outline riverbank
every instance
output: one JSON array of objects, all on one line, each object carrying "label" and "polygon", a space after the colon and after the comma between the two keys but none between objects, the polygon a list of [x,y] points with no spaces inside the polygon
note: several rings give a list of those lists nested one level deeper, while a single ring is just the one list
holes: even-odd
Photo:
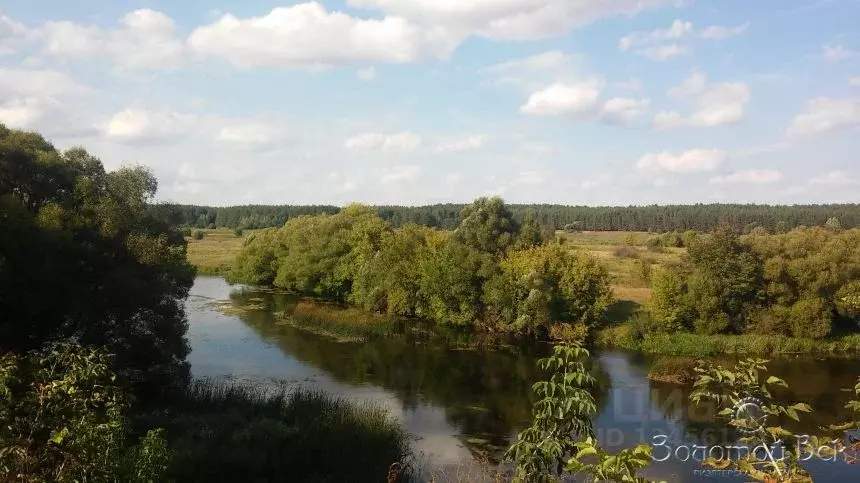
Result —
[{"label": "riverbank", "polygon": [[786,356],[799,354],[817,356],[840,357],[854,357],[860,355],[860,333],[822,339],[809,339],[770,335],[724,335],[705,335],[689,333],[663,333],[645,334],[631,322],[624,323],[604,328],[596,331],[594,341],[597,348],[622,350],[646,354],[697,357],[712,357],[728,355]]}]

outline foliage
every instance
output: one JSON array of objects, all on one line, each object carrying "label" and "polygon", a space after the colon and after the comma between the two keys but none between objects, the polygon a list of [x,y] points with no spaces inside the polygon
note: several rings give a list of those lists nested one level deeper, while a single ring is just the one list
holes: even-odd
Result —
[{"label": "foliage", "polygon": [[[800,413],[812,413],[812,408],[804,403],[782,404],[771,394],[775,387],[788,388],[784,380],[774,376],[765,377],[767,370],[764,359],[747,359],[737,363],[733,368],[725,369],[721,366],[710,365],[700,361],[695,369],[698,376],[689,399],[697,406],[705,402],[715,403],[719,415],[727,420],[729,425],[745,435],[740,440],[753,448],[764,445],[770,448],[780,445],[783,449],[782,458],[768,458],[753,450],[749,451],[735,459],[728,457],[721,459],[707,458],[703,464],[714,468],[738,470],[759,482],[811,482],[812,478],[800,464],[802,452],[808,451],[807,445],[797,444],[798,438],[786,428],[778,425],[780,417],[787,417],[795,421],[800,421]],[[829,448],[819,445],[817,437],[811,437],[808,445],[821,451]],[[755,397],[755,404],[743,415],[743,402]]]},{"label": "foliage", "polygon": [[395,420],[391,419],[384,410],[374,406],[355,406],[344,400],[314,392],[234,385],[219,385],[208,382],[197,382],[165,408],[140,416],[138,424],[163,426],[171,437],[172,457],[166,477],[155,481],[269,481],[274,480],[334,482],[344,481],[373,482],[383,480],[393,462],[407,467],[410,458],[409,437]]},{"label": "foliage", "polygon": [[[680,232],[693,230],[703,232],[711,231],[722,225],[728,225],[737,233],[752,222],[776,233],[783,233],[800,226],[822,226],[832,217],[838,218],[844,229],[860,226],[860,204],[802,205],[783,206],[738,204],[697,204],[689,205],[602,207],[552,205],[509,205],[510,210],[516,220],[523,221],[530,212],[539,224],[570,232],[589,231],[621,231]],[[204,228],[213,223],[220,227],[238,227],[254,229],[282,226],[290,218],[306,215],[335,214],[340,208],[332,206],[249,206],[213,207],[167,204],[157,204],[150,208],[153,213],[173,226],[190,226]],[[398,228],[411,223],[448,230],[457,227],[464,204],[438,204],[418,207],[396,206],[377,206],[373,208],[383,220]]]},{"label": "foliage", "polygon": [[201,230],[194,230],[192,233],[191,238],[194,240],[203,240],[205,236],[205,233]]},{"label": "foliage", "polygon": [[40,135],[2,128],[0,132],[0,261],[0,314],[0,352],[35,350],[55,341],[74,340],[86,345],[103,346],[116,355],[114,368],[123,380],[135,385],[138,394],[159,393],[183,383],[188,376],[185,358],[188,350],[183,302],[193,281],[194,269],[186,262],[186,246],[183,236],[152,216],[146,206],[158,189],[156,179],[144,168],[130,167],[111,172],[105,171],[100,161],[79,147],[60,153]]},{"label": "foliage", "polygon": [[489,321],[497,321],[496,326],[511,322],[516,331],[535,331],[558,322],[571,322],[593,327],[598,326],[604,321],[606,311],[612,299],[608,273],[605,268],[588,255],[570,251],[558,244],[551,244],[525,250],[512,252],[501,262],[499,275],[486,287],[484,298]]},{"label": "foliage", "polygon": [[555,346],[550,357],[538,361],[538,366],[549,375],[549,379],[535,383],[533,389],[538,398],[533,407],[533,424],[518,434],[517,440],[506,453],[505,458],[516,463],[515,481],[542,482],[556,481],[564,470],[576,474],[592,475],[597,481],[648,482],[643,478],[636,476],[636,471],[651,465],[651,450],[646,444],[611,455],[601,449],[595,439],[592,420],[598,411],[592,392],[595,388],[596,380],[589,372],[587,366],[589,352],[577,344],[560,344]]},{"label": "foliage", "polygon": [[576,449],[575,443],[578,438],[592,438],[594,434],[591,420],[597,410],[591,391],[596,381],[586,368],[589,352],[577,344],[559,344],[554,347],[553,354],[548,358],[538,361],[538,366],[549,374],[549,379],[535,383],[533,389],[538,398],[533,407],[534,419],[531,426],[522,431],[507,453],[505,458],[515,462],[517,466],[516,481],[552,481],[552,475],[563,467],[566,456]]},{"label": "foliage", "polygon": [[498,258],[502,257],[514,243],[519,233],[519,226],[514,220],[512,215],[499,197],[487,198],[476,199],[471,205],[466,206],[461,213],[461,220],[454,233],[454,240],[481,253],[490,254]]},{"label": "foliage", "polygon": [[0,479],[27,481],[135,481],[148,482],[162,480],[167,466],[168,452],[163,432],[150,430],[137,446],[128,446],[128,426],[124,416],[129,404],[128,399],[116,384],[116,379],[111,370],[111,358],[104,350],[91,350],[69,345],[60,345],[48,353],[32,352],[24,357],[8,354],[0,358],[0,438],[4,443],[0,447]]},{"label": "foliage", "polygon": [[[854,295],[858,286],[856,282],[860,276],[860,229],[835,231],[819,228],[799,228],[786,234],[772,235],[751,235],[741,238],[727,230],[720,230],[707,237],[699,237],[690,245],[688,259],[680,266],[654,276],[651,306],[652,316],[667,328],[694,329],[701,334],[732,333],[758,333],[820,339],[829,336],[837,323],[856,320],[857,312]],[[842,326],[856,330],[856,324]]]}]

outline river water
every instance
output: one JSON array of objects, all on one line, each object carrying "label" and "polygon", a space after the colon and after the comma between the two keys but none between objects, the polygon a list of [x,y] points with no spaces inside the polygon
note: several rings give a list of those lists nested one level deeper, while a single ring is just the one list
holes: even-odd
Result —
[{"label": "river water", "polygon": [[[371,340],[363,344],[339,343],[277,323],[275,313],[290,309],[297,299],[291,295],[232,288],[219,277],[198,277],[186,305],[190,323],[188,336],[192,349],[189,359],[194,377],[223,379],[250,384],[298,387],[321,390],[360,403],[384,407],[413,437],[412,446],[422,464],[437,474],[451,474],[481,465],[475,461],[495,461],[516,437],[516,433],[531,422],[532,385],[538,378],[535,361],[549,352],[547,344],[495,345],[491,348],[468,348],[451,337],[424,332]],[[688,387],[648,380],[650,358],[621,352],[595,353],[593,371],[602,387],[595,396],[601,411],[594,424],[601,444],[612,451],[642,443],[666,443],[654,449],[654,457],[661,460],[648,469],[644,476],[675,482],[712,481],[745,481],[737,476],[704,472],[687,450],[693,446],[732,444],[734,439],[712,413],[687,404]],[[814,421],[792,428],[796,434],[813,434],[820,425],[833,423],[847,416],[843,407],[849,395],[840,389],[853,387],[860,370],[860,361],[792,359],[771,362],[771,373],[784,378],[792,388],[785,400],[806,402],[816,409]],[[836,462],[812,458],[806,467],[818,481],[860,481],[860,466],[847,464],[841,455]],[[237,307],[255,307],[232,316],[223,312],[217,304],[225,300]]]}]

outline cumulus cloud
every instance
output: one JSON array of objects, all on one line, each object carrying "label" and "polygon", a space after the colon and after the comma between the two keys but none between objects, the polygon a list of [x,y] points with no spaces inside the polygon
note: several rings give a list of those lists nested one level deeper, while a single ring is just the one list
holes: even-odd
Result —
[{"label": "cumulus cloud", "polygon": [[592,114],[598,106],[602,83],[596,80],[572,84],[557,83],[533,93],[520,109],[521,113],[532,115],[560,115],[576,117]]},{"label": "cumulus cloud", "polygon": [[613,123],[628,123],[636,120],[648,111],[650,104],[650,99],[619,98],[608,99],[604,104],[601,115],[601,119]]},{"label": "cumulus cloud", "polygon": [[827,61],[834,62],[838,62],[852,58],[857,55],[857,53],[846,48],[841,45],[831,44],[827,44],[822,47],[822,54]]},{"label": "cumulus cloud", "polygon": [[349,6],[379,10],[388,14],[403,17],[428,26],[440,26],[469,35],[475,35],[500,40],[530,40],[548,38],[561,35],[604,18],[623,15],[632,15],[642,11],[682,3],[677,0],[502,0],[348,0]]},{"label": "cumulus cloud", "polygon": [[860,127],[860,98],[831,99],[822,97],[810,100],[807,104],[806,111],[795,117],[786,132],[788,137],[803,137],[856,128]]},{"label": "cumulus cloud", "polygon": [[43,41],[45,53],[55,56],[87,57],[108,55],[121,67],[133,69],[140,68],[167,69],[176,68],[181,65],[184,53],[184,46],[177,36],[175,22],[168,16],[152,9],[139,9],[127,14],[120,19],[120,27],[113,29],[104,29],[94,26],[86,26],[67,21],[48,22],[38,29],[36,35]]},{"label": "cumulus cloud", "polygon": [[193,116],[185,115],[167,111],[152,111],[140,108],[128,108],[113,115],[105,124],[103,130],[105,136],[118,142],[155,144],[175,141],[192,130],[197,119]]},{"label": "cumulus cloud", "polygon": [[352,137],[346,140],[344,145],[346,149],[353,151],[373,151],[396,152],[407,152],[412,151],[420,147],[422,143],[422,137],[410,132],[407,131],[393,134],[371,133],[360,134]]},{"label": "cumulus cloud", "polygon": [[650,32],[635,32],[620,39],[618,45],[619,50],[624,51],[628,51],[636,47],[651,45],[667,40],[674,39],[679,39],[693,32],[693,24],[677,19],[673,23],[668,29],[657,29]]},{"label": "cumulus cloud", "polygon": [[22,45],[27,41],[28,29],[22,24],[14,20],[0,12],[0,55],[6,55],[14,53]]},{"label": "cumulus cloud", "polygon": [[453,153],[470,151],[482,148],[485,144],[487,138],[484,134],[479,134],[463,139],[456,140],[449,142],[440,144],[437,148],[437,152],[446,153]]},{"label": "cumulus cloud", "polygon": [[50,113],[55,114],[63,109],[65,100],[72,96],[78,95],[87,91],[85,87],[78,84],[66,74],[55,70],[40,69],[0,68],[0,121],[17,128],[30,128],[35,127]]},{"label": "cumulus cloud", "polygon": [[679,101],[691,104],[694,110],[687,117],[676,111],[662,111],[655,116],[654,122],[656,129],[671,129],[684,126],[707,127],[738,123],[743,119],[745,108],[751,97],[748,86],[744,83],[734,82],[708,83],[707,78],[701,72],[694,72],[691,76],[677,86],[670,89],[669,95]]},{"label": "cumulus cloud", "polygon": [[496,64],[487,68],[488,72],[504,74],[509,72],[532,71],[539,71],[554,70],[570,66],[572,58],[569,54],[559,51],[551,51],[519,59],[512,60]]},{"label": "cumulus cloud", "polygon": [[676,42],[690,34],[694,31],[692,23],[676,19],[669,28],[654,30],[650,32],[636,32],[619,39],[618,46],[620,51],[631,51],[651,59],[661,61],[689,53],[690,48]]},{"label": "cumulus cloud", "polygon": [[742,34],[750,27],[749,22],[734,27],[724,26],[718,26],[716,25],[707,27],[701,32],[700,37],[704,39],[717,41]]},{"label": "cumulus cloud", "polygon": [[266,66],[315,68],[373,62],[396,63],[409,63],[425,58],[445,58],[452,52],[462,39],[443,28],[423,28],[401,17],[387,16],[381,19],[361,19],[342,12],[329,12],[320,2],[309,2],[286,7],[277,7],[264,16],[241,19],[228,13],[214,23],[194,29],[187,42],[195,52],[206,55],[221,57],[237,66],[245,68]]},{"label": "cumulus cloud", "polygon": [[727,175],[711,178],[710,183],[721,184],[749,183],[754,184],[765,184],[777,182],[782,180],[784,176],[780,171],[774,170],[741,170]]},{"label": "cumulus cloud", "polygon": [[729,156],[725,151],[713,149],[692,149],[676,155],[666,151],[659,153],[648,153],[638,160],[636,165],[639,170],[651,173],[665,172],[676,173],[687,173],[712,171],[718,168]]}]

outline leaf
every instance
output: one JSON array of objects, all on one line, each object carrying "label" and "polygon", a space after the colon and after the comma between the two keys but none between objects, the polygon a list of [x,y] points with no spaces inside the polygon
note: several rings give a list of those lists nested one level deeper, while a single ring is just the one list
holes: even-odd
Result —
[{"label": "leaf", "polygon": [[66,437],[68,436],[69,432],[68,428],[64,427],[59,431],[53,430],[50,437],[49,439],[50,441],[56,444],[61,444]]},{"label": "leaf", "polygon": [[786,382],[782,379],[775,376],[769,376],[766,382],[767,385],[772,385],[781,386],[785,388],[789,387],[788,386]]}]

